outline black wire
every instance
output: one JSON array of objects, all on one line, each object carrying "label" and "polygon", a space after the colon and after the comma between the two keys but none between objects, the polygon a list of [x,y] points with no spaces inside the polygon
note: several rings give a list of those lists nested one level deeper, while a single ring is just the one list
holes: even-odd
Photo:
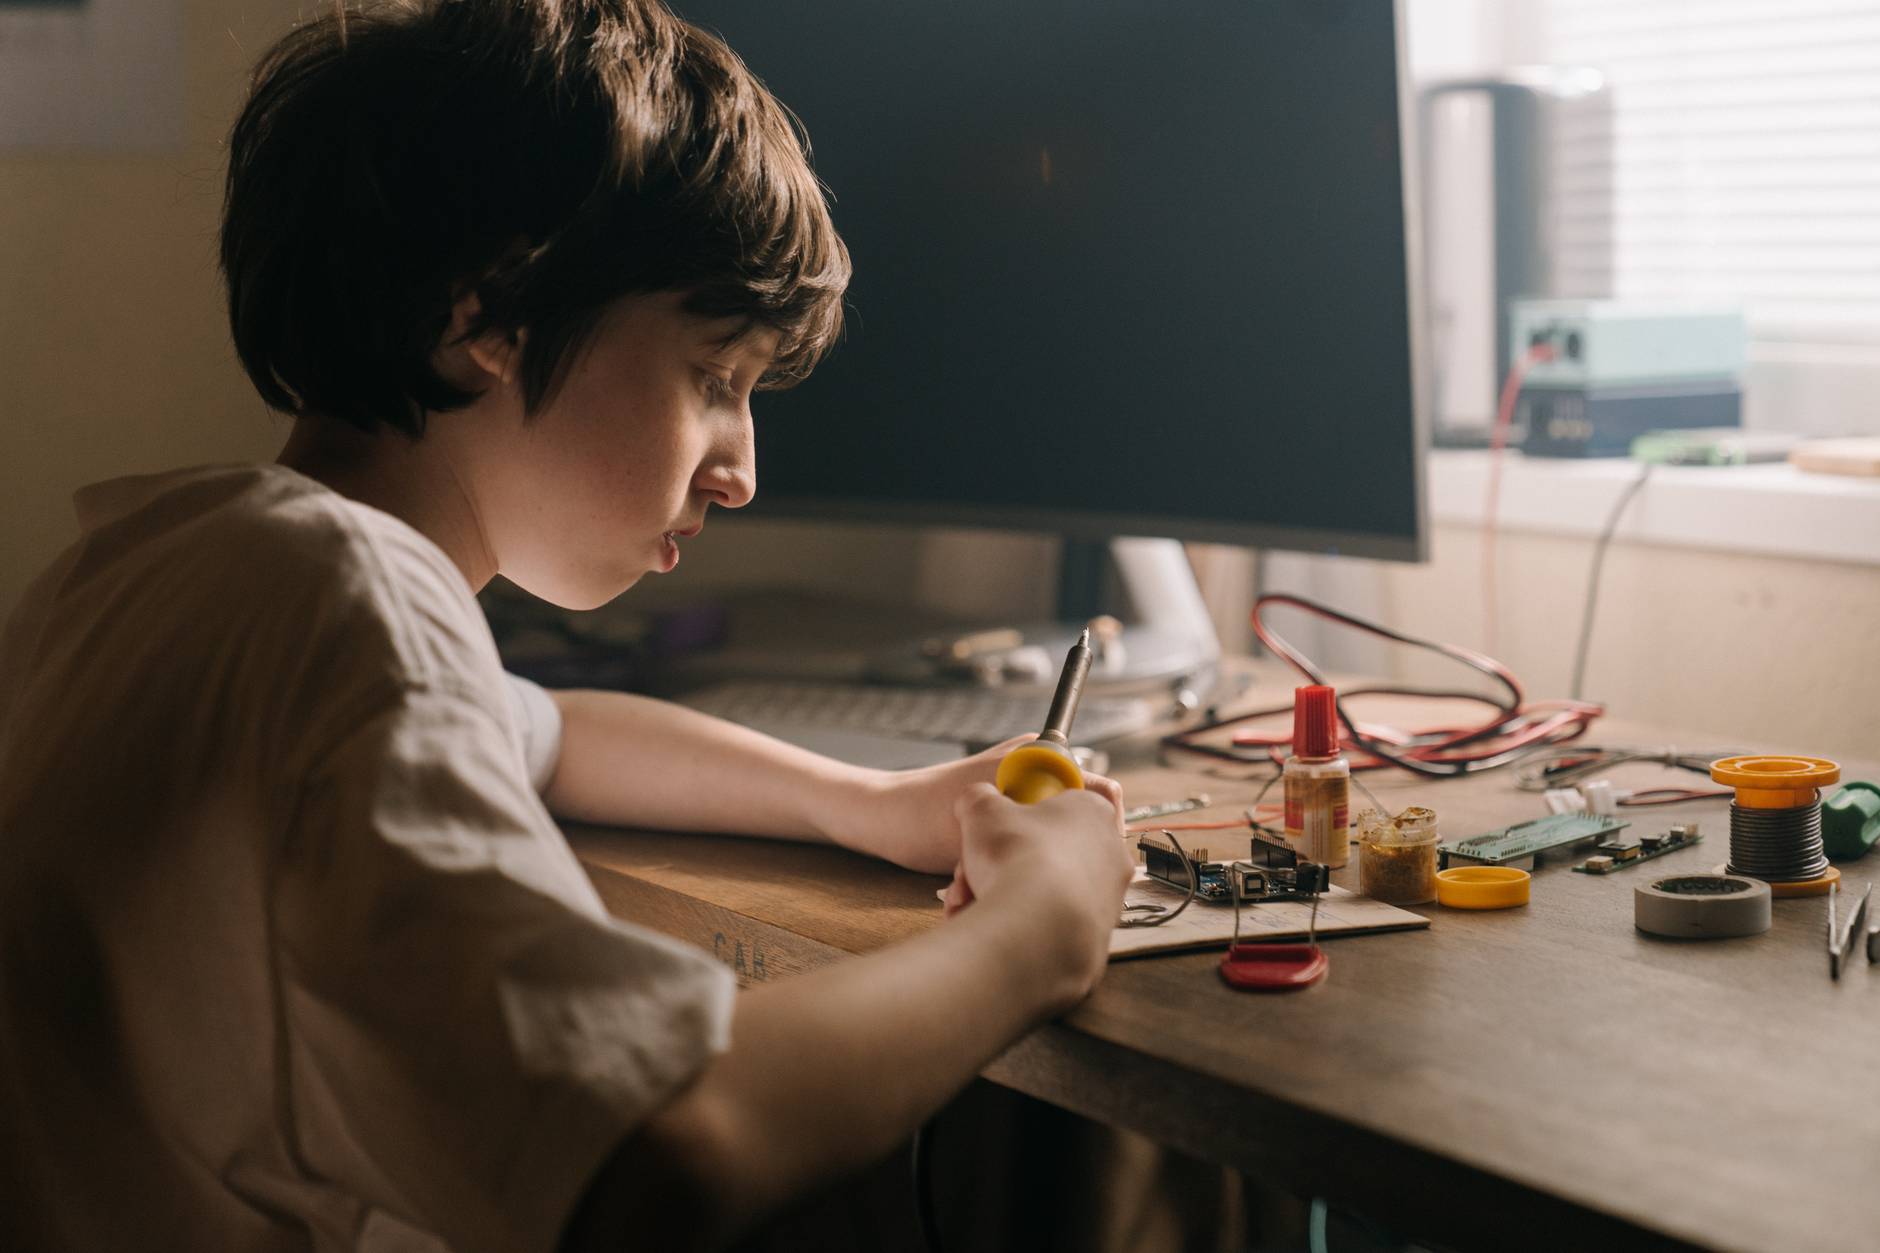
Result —
[{"label": "black wire", "polygon": [[918,1221],[922,1240],[928,1253],[942,1253],[942,1248],[933,1193],[932,1143],[938,1118],[937,1113],[916,1130],[911,1145],[911,1167]]},{"label": "black wire", "polygon": [[[1464,698],[1490,705],[1500,716],[1494,721],[1466,735],[1432,734],[1415,738],[1408,748],[1437,742],[1452,750],[1514,733],[1536,715],[1520,712],[1526,698],[1517,679],[1492,658],[1465,648],[1413,637],[1292,594],[1265,594],[1255,606],[1256,637],[1315,684],[1326,684],[1324,674],[1305,656],[1257,618],[1262,607],[1269,602],[1291,605],[1389,640],[1441,654],[1495,681],[1507,694],[1500,698],[1446,689],[1368,687],[1337,693],[1333,703],[1347,740],[1371,756],[1422,776],[1436,778],[1456,777],[1502,767],[1532,753],[1534,744],[1519,745],[1484,757],[1455,760],[1411,756],[1361,732],[1345,708],[1346,699],[1357,695],[1380,694]],[[1283,711],[1274,709],[1164,736],[1162,746],[1236,762],[1260,761],[1263,755],[1244,754],[1217,746],[1194,743],[1192,736],[1243,720]],[[1567,734],[1556,734],[1548,742],[1557,743],[1585,732],[1583,725]]]},{"label": "black wire", "polygon": [[[1274,764],[1267,750],[1250,753],[1233,748],[1195,742],[1192,738],[1242,723],[1292,713],[1293,706],[1289,704],[1235,715],[1224,719],[1211,716],[1205,721],[1164,736],[1161,741],[1162,746],[1243,764]],[[1475,691],[1407,686],[1382,685],[1353,687],[1340,693],[1339,700],[1367,696],[1387,696],[1471,701],[1486,705],[1498,712],[1505,712],[1505,705],[1497,698]],[[1433,732],[1409,737],[1404,747],[1413,747],[1449,739],[1448,733]],[[1454,741],[1455,747],[1484,737],[1486,732]]]},{"label": "black wire", "polygon": [[1736,755],[1737,749],[1716,749],[1699,752],[1681,752],[1668,747],[1659,749],[1586,745],[1578,745],[1568,748],[1543,746],[1532,751],[1531,758],[1517,773],[1516,786],[1523,791],[1537,792],[1576,784],[1581,780],[1626,764],[1642,762],[1662,765],[1708,776],[1711,763],[1720,758]]},{"label": "black wire", "polygon": [[1182,861],[1188,877],[1187,893],[1182,903],[1171,910],[1164,909],[1154,915],[1131,917],[1126,914],[1117,923],[1118,928],[1136,928],[1158,926],[1170,921],[1183,912],[1194,899],[1198,891],[1198,872],[1194,863],[1171,830],[1161,829],[1157,833],[1166,838]]},{"label": "black wire", "polygon": [[[1492,701],[1502,718],[1472,734],[1455,740],[1452,746],[1460,746],[1507,733],[1526,697],[1515,678],[1486,655],[1445,643],[1420,639],[1295,596],[1276,594],[1265,599],[1301,607],[1348,626],[1375,634],[1394,642],[1433,651],[1461,663],[1498,683],[1507,694],[1505,699]],[[1346,732],[1345,738],[1369,754],[1425,777],[1454,777],[1496,768],[1514,761],[1527,752],[1528,745],[1479,759],[1453,762],[1417,759],[1403,755],[1362,733],[1343,706],[1348,692],[1334,697],[1334,707]],[[1315,684],[1325,685],[1328,681],[1317,667],[1269,628],[1269,644]]]},{"label": "black wire", "polygon": [[1611,512],[1597,541],[1590,570],[1583,619],[1575,659],[1569,699],[1580,701],[1603,563],[1606,551],[1626,508],[1654,470],[1654,462],[1644,462],[1639,473],[1625,488]]}]

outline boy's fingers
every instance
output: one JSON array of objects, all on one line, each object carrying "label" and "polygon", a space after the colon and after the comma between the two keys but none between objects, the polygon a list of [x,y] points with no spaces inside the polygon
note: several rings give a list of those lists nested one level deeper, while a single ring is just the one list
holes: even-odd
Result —
[{"label": "boy's fingers", "polygon": [[995,770],[1006,754],[1018,747],[1037,738],[1036,733],[1025,733],[980,751],[965,760],[972,763],[979,769],[991,771]]},{"label": "boy's fingers", "polygon": [[946,917],[951,917],[972,902],[973,894],[965,879],[963,866],[955,870],[954,876],[946,891],[944,903]]},{"label": "boy's fingers", "polygon": [[969,785],[959,793],[955,801],[954,810],[956,818],[963,820],[974,811],[1004,799],[995,787],[990,782],[977,782]]},{"label": "boy's fingers", "polygon": [[1085,790],[1099,794],[1109,801],[1116,810],[1119,821],[1121,821],[1124,809],[1122,786],[1117,781],[1108,777],[1094,774],[1085,773]]}]

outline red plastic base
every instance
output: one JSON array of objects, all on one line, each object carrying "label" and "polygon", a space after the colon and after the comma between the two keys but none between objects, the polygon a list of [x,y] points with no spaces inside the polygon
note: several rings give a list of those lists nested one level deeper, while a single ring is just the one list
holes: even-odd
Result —
[{"label": "red plastic base", "polygon": [[1231,946],[1222,959],[1219,968],[1222,979],[1230,986],[1240,990],[1257,991],[1287,991],[1306,987],[1323,979],[1328,970],[1329,960],[1317,944],[1240,943]]}]

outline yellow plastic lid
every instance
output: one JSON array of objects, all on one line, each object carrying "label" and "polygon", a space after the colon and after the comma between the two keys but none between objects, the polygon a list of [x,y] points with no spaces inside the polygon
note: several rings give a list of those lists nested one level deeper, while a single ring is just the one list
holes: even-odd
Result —
[{"label": "yellow plastic lid", "polygon": [[1508,867],[1470,866],[1446,869],[1438,872],[1436,890],[1438,903],[1449,908],[1491,910],[1523,906],[1529,903],[1531,877],[1527,871]]},{"label": "yellow plastic lid", "polygon": [[1819,798],[1819,789],[1840,781],[1839,764],[1827,759],[1792,755],[1745,755],[1720,759],[1711,764],[1710,773],[1714,782],[1736,789],[1735,805],[1745,809],[1774,809],[1799,808],[1811,805]]}]

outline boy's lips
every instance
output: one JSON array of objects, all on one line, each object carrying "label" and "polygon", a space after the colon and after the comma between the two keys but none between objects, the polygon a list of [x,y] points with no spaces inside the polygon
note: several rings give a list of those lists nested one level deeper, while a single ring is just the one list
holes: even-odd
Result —
[{"label": "boy's lips", "polygon": [[661,559],[660,568],[662,572],[669,572],[677,566],[680,554],[678,544],[679,539],[697,535],[703,526],[695,526],[684,530],[669,530],[661,534]]}]

